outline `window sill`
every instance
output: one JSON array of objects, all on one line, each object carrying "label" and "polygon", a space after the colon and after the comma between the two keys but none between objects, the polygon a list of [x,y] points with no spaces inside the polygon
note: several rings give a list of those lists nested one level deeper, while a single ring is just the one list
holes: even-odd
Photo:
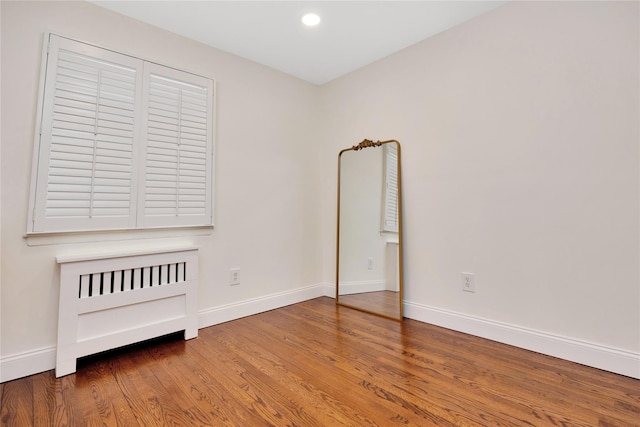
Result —
[{"label": "window sill", "polygon": [[149,239],[181,237],[198,236],[205,236],[213,234],[214,226],[198,226],[196,227],[183,227],[133,230],[132,229],[120,230],[89,231],[67,232],[41,233],[27,233],[25,236],[28,246],[40,246],[79,243],[84,243]]}]

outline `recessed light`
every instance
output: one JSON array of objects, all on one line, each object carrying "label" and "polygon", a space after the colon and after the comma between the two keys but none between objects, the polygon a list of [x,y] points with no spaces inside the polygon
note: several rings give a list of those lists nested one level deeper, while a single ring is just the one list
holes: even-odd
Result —
[{"label": "recessed light", "polygon": [[302,19],[303,24],[307,26],[315,26],[319,24],[321,20],[321,19],[317,14],[313,13],[308,13],[303,16]]}]

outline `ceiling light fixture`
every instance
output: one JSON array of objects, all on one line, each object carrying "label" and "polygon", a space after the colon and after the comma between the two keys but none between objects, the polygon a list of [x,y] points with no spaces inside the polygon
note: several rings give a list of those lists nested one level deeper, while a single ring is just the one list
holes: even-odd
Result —
[{"label": "ceiling light fixture", "polygon": [[321,20],[321,19],[317,14],[313,13],[308,13],[303,16],[302,19],[303,24],[307,26],[315,26],[319,24]]}]

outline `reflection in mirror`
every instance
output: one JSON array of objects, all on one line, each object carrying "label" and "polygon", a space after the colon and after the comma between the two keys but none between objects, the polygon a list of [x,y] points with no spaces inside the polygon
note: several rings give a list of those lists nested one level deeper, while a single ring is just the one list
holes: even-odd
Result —
[{"label": "reflection in mirror", "polygon": [[395,319],[402,319],[402,229],[400,163],[400,145],[396,140],[374,142],[365,140],[358,145],[341,151],[338,160],[338,200],[336,296],[337,304]]}]

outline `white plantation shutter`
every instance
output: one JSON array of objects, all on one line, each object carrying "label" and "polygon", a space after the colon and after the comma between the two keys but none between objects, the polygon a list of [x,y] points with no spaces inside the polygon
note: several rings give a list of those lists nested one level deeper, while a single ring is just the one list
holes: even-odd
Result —
[{"label": "white plantation shutter", "polygon": [[140,184],[144,187],[144,199],[140,201],[140,221],[149,227],[170,222],[174,225],[199,225],[211,223],[212,204],[211,199],[212,148],[213,130],[211,116],[213,107],[211,93],[213,89],[213,81],[195,75],[151,64],[145,64],[145,132],[143,137],[145,158],[144,177]]},{"label": "white plantation shutter", "polygon": [[398,232],[398,159],[397,146],[394,142],[384,144],[384,154],[383,156],[385,175],[384,179],[382,215],[382,231],[393,232]]},{"label": "white plantation shutter", "polygon": [[135,123],[137,119],[142,77],[142,61],[123,55],[52,35],[44,94],[35,210],[33,218],[33,231],[51,231],[126,228],[133,226],[131,214],[135,207],[132,203]]},{"label": "white plantation shutter", "polygon": [[[212,163],[213,141],[212,108],[213,84],[212,80],[146,62],[139,59],[50,34],[41,104],[41,120],[36,141],[29,232],[77,231],[212,224]],[[169,209],[169,196],[173,195],[173,210]],[[177,74],[181,79],[172,80]]]}]

